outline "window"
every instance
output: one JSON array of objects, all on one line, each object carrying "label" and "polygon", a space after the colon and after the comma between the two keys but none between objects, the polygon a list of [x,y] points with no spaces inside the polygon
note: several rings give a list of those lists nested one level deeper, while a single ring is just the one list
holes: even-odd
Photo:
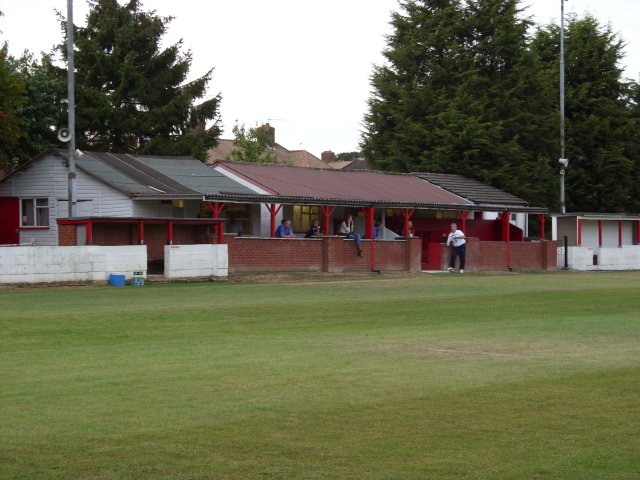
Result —
[{"label": "window", "polygon": [[317,206],[307,206],[293,205],[293,227],[294,231],[302,232],[306,232],[309,228],[313,219],[317,219],[320,220],[320,208]]},{"label": "window", "polygon": [[28,227],[42,227],[49,226],[49,204],[47,198],[36,198],[34,199],[22,199],[21,204],[21,226]]}]

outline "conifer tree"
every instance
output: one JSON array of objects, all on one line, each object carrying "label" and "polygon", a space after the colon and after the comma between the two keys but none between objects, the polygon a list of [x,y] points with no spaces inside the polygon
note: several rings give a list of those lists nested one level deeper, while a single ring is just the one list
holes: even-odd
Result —
[{"label": "conifer tree", "polygon": [[404,14],[395,13],[392,18],[394,29],[384,53],[388,65],[376,67],[372,76],[373,95],[366,116],[362,147],[366,158],[376,167],[389,170],[458,173],[473,177],[538,203],[546,200],[552,178],[545,138],[552,138],[545,122],[553,111],[544,83],[538,74],[537,59],[527,50],[527,32],[530,22],[521,18],[517,0],[479,0],[475,2],[413,0],[401,2]]},{"label": "conifer tree", "polygon": [[[566,203],[568,211],[619,212],[638,209],[638,165],[640,161],[637,142],[640,131],[638,127],[637,107],[633,97],[637,89],[637,83],[622,78],[621,60],[623,55],[623,41],[608,26],[602,27],[595,18],[588,16],[582,19],[570,18],[565,33],[565,78],[566,156],[571,160],[566,172]],[[538,30],[532,46],[553,77],[557,75],[559,53],[557,48],[560,32],[556,26],[548,26]]]},{"label": "conifer tree", "polygon": [[[91,0],[86,27],[76,27],[75,36],[76,131],[78,148],[125,153],[176,155],[193,155],[205,161],[208,148],[214,146],[220,133],[218,109],[221,95],[196,103],[205,97],[207,85],[211,78],[212,70],[194,80],[187,80],[192,59],[191,52],[181,53],[182,40],[161,50],[160,43],[171,17],[159,17],[152,11],[143,11],[139,0],[130,0],[123,6],[115,0]],[[60,48],[66,57],[66,47],[63,43]],[[207,121],[213,122],[212,126],[205,127]],[[64,29],[66,23],[60,19]]]}]

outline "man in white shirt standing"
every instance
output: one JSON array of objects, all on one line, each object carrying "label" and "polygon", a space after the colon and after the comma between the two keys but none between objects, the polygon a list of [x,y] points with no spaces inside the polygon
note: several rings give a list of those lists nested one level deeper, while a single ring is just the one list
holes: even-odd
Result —
[{"label": "man in white shirt standing", "polygon": [[447,270],[451,272],[455,269],[456,256],[460,258],[460,273],[464,273],[465,264],[466,244],[465,235],[458,227],[456,223],[451,223],[451,231],[447,239],[446,245],[452,245],[453,249],[450,264]]}]

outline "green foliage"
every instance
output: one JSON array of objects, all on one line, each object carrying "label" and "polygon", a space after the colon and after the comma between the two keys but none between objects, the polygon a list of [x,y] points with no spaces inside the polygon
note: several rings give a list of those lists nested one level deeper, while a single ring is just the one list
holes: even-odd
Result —
[{"label": "green foliage", "polygon": [[[633,98],[637,83],[623,79],[620,65],[623,55],[623,41],[607,26],[601,26],[595,18],[587,15],[584,19],[570,18],[565,33],[565,79],[566,153],[571,162],[566,174],[566,203],[569,210],[593,211],[598,212],[637,211],[640,206],[638,196],[632,193],[637,190],[637,175],[640,158],[637,139],[640,131],[636,114],[634,121],[634,109],[638,108]],[[538,30],[532,45],[552,77],[557,74],[558,62],[559,29],[553,25]]]},{"label": "green foliage", "polygon": [[[215,145],[220,134],[218,108],[221,96],[216,96],[195,105],[195,101],[204,98],[213,70],[192,81],[186,81],[192,59],[190,52],[180,53],[181,41],[161,50],[160,43],[171,17],[160,17],[151,12],[142,11],[139,0],[132,0],[121,6],[116,0],[90,0],[91,9],[85,27],[76,29],[75,36],[76,130],[78,148],[123,153],[134,152],[142,154],[191,155],[206,161],[208,148]],[[60,49],[66,57],[66,44],[61,44]],[[212,120],[214,124],[206,129],[205,123]],[[66,24],[61,17],[63,30]]]},{"label": "green foliage", "polygon": [[[479,0],[471,3],[454,0],[402,0],[400,13],[392,13],[394,31],[388,38],[384,65],[374,67],[371,79],[373,94],[370,99],[361,146],[365,157],[375,168],[398,171],[424,171],[462,174],[496,186],[538,205],[554,208],[558,205],[557,183],[559,144],[558,93],[559,33],[557,28],[539,29],[534,40],[527,33],[533,24],[521,14],[520,0]],[[618,63],[622,54],[622,44],[609,29],[602,29],[592,17],[582,20],[570,19],[567,34],[567,149],[569,157],[583,157],[582,163],[567,172],[567,205],[574,210],[606,211],[633,210],[638,208],[638,164],[637,139],[639,134],[637,112],[634,108],[635,83],[622,81]]]},{"label": "green foliage", "polygon": [[258,126],[247,129],[244,124],[235,124],[233,128],[234,140],[234,147],[226,159],[228,160],[255,163],[277,163],[278,160],[274,150],[274,146],[268,130],[263,126]]},{"label": "green foliage", "polygon": [[25,86],[28,101],[16,111],[21,119],[21,132],[20,139],[14,150],[14,155],[18,163],[22,163],[51,147],[59,145],[57,137],[57,130],[68,123],[60,119],[65,114],[64,101],[67,96],[67,81],[58,75],[49,55],[43,55],[40,61],[35,60],[32,54],[25,51],[21,57],[12,61]]},{"label": "green foliage", "polygon": [[119,288],[103,286],[0,289],[0,353],[2,360],[2,387],[0,391],[0,478],[13,480],[156,479],[506,479],[560,480],[573,479],[635,479],[640,468],[638,425],[640,298],[637,294],[638,272],[585,274],[560,272],[535,274],[344,278],[310,282],[300,275],[279,283],[217,282],[158,284]]},{"label": "green foliage", "polygon": [[6,42],[0,49],[0,171],[5,170],[11,170],[15,165],[16,159],[15,150],[19,143],[21,135],[21,129],[23,121],[20,116],[19,111],[28,101],[25,85],[15,67],[8,57]]},{"label": "green foliage", "polygon": [[336,154],[336,160],[339,161],[347,161],[356,160],[362,158],[362,153],[357,151],[354,151],[350,152],[343,152]]}]

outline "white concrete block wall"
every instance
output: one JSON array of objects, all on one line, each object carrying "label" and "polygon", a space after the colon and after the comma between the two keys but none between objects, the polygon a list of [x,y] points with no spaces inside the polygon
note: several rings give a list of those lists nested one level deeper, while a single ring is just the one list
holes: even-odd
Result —
[{"label": "white concrete block wall", "polygon": [[134,271],[142,271],[146,277],[147,255],[146,246],[133,245],[135,246],[40,246],[0,247],[0,283],[42,283],[68,281],[107,281],[112,273],[123,274],[130,279]]},{"label": "white concrete block wall", "polygon": [[228,272],[228,248],[226,244],[200,244],[196,245],[165,245],[165,277],[170,278],[205,277],[214,276],[227,276]]},{"label": "white concrete block wall", "polygon": [[[626,245],[621,248],[617,247],[604,247],[600,248],[582,247],[569,247],[569,267],[576,270],[640,270],[640,245]],[[593,255],[598,255],[598,264],[594,266],[593,261]]]}]

